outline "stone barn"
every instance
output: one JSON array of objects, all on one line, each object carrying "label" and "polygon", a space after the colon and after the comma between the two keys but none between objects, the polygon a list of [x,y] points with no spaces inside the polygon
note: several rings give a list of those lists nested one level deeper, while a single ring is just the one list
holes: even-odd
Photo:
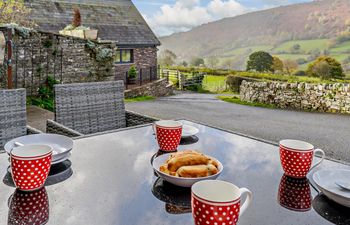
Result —
[{"label": "stone barn", "polygon": [[38,26],[37,29],[44,32],[57,33],[71,23],[73,16],[73,11],[76,7],[81,11],[82,25],[98,30],[98,37],[102,40],[117,42],[118,53],[114,60],[115,76],[117,80],[125,80],[126,72],[130,69],[131,65],[135,65],[138,70],[142,69],[142,76],[145,81],[149,77],[157,77],[157,48],[160,44],[160,42],[150,28],[131,0],[72,0],[68,1],[54,0],[25,0],[27,7],[31,9],[31,17]]}]

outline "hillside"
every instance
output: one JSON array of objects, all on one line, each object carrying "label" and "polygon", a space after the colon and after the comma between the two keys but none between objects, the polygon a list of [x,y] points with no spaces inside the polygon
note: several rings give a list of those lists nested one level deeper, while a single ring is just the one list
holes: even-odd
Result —
[{"label": "hillside", "polygon": [[[282,58],[306,59],[312,54],[312,51],[319,51],[330,50],[330,54],[336,54],[340,60],[344,60],[347,56],[341,53],[345,46],[341,46],[340,49],[334,51],[327,46],[328,40],[337,36],[342,32],[350,29],[350,0],[323,0],[286,6],[250,13],[235,17],[227,18],[214,22],[202,25],[187,32],[178,33],[173,35],[161,38],[162,45],[161,49],[169,49],[176,53],[181,59],[187,60],[194,56],[206,57],[213,56],[217,56],[223,61],[228,58],[237,60],[235,64],[241,65],[249,53],[256,50],[264,50],[269,51],[274,54],[280,54]],[[293,52],[294,56],[287,51],[295,42],[301,46],[300,52]]]}]

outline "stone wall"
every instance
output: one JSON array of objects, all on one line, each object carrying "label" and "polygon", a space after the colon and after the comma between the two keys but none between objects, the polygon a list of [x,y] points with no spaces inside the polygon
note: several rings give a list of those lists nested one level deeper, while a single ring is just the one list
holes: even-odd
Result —
[{"label": "stone wall", "polygon": [[[25,32],[21,32],[15,29],[12,40],[14,44],[12,61],[13,75],[13,83],[15,88],[26,88],[28,95],[33,95],[37,94],[38,87],[47,80],[47,76],[51,76],[62,83],[70,83],[119,80],[124,80],[126,71],[128,71],[132,64],[114,64],[114,58],[103,61],[97,59],[96,48],[103,49],[109,49],[115,52],[119,46],[114,42],[93,42],[94,48],[91,48],[91,43],[83,39],[44,32],[35,31]],[[134,61],[137,68],[142,70],[142,81],[149,81],[151,76],[154,81],[157,77],[157,47],[134,48]],[[7,81],[6,70],[5,66],[0,66],[0,87],[6,87]],[[1,27],[0,32],[3,32],[7,39],[7,32],[9,28]]]},{"label": "stone wall", "polygon": [[342,113],[350,113],[350,84],[343,84],[339,83],[333,84],[320,84],[298,83],[263,82],[251,82],[243,81],[240,90],[240,96],[242,100],[252,102],[259,102],[268,104],[272,104],[280,108],[289,108],[301,110],[307,110],[323,112]]},{"label": "stone wall", "polygon": [[140,96],[151,96],[158,97],[172,95],[173,93],[173,86],[168,84],[167,79],[163,78],[148,84],[128,90],[125,91],[125,98],[132,98]]},{"label": "stone wall", "polygon": [[[98,81],[107,81],[115,79],[114,63],[100,63],[96,61],[94,53],[86,47],[87,40],[65,36],[49,33],[32,31],[24,35],[15,30],[12,40],[14,44],[12,60],[13,76],[14,88],[27,88],[29,94],[35,94],[40,84],[46,81],[48,75],[63,83]],[[106,43],[95,43],[96,47],[115,49],[116,44],[111,42]],[[1,83],[6,83],[6,73]],[[1,31],[6,34],[6,30],[4,27]]]},{"label": "stone wall", "polygon": [[[132,65],[135,65],[137,69],[139,74],[138,75],[140,75],[140,69],[142,69],[142,74],[143,80],[150,80],[150,77],[156,78],[157,76],[157,48],[155,47],[146,47],[142,48],[135,48],[133,49],[134,59],[133,57],[134,63],[118,64],[115,65],[115,69],[116,79],[119,80],[126,80],[126,74],[129,70]],[[137,78],[137,83],[139,80],[139,76]]]}]

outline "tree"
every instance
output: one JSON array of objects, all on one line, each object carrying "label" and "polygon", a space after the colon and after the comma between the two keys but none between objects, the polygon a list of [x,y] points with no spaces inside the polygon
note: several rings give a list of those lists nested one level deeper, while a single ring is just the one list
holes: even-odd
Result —
[{"label": "tree", "polygon": [[185,67],[189,66],[188,65],[188,64],[185,60],[183,61],[182,61],[181,65]]},{"label": "tree", "polygon": [[219,61],[219,60],[218,58],[214,56],[210,56],[207,60],[207,64],[210,68],[214,68],[218,65]]},{"label": "tree", "polygon": [[314,49],[309,52],[310,55],[311,53],[311,56],[310,56],[312,59],[313,60],[317,58],[321,55],[321,51],[317,48],[318,49]]},{"label": "tree", "polygon": [[298,65],[296,61],[289,59],[287,59],[283,61],[284,68],[289,76],[290,75],[291,75],[294,70],[295,72],[298,68]]},{"label": "tree", "polygon": [[199,57],[193,57],[191,60],[191,65],[196,66],[200,66],[205,64],[204,59]]},{"label": "tree", "polygon": [[294,53],[298,53],[300,51],[301,47],[299,44],[294,44],[290,49],[291,52]]},{"label": "tree", "polygon": [[319,70],[319,68],[315,70],[314,68],[319,66],[317,65],[324,62],[328,64],[330,68],[329,67],[330,71],[329,78],[343,78],[345,75],[342,67],[340,63],[335,59],[331,57],[327,56],[321,56],[317,58],[313,63],[309,64],[307,71],[307,74],[310,76],[320,77],[321,75],[317,73]]},{"label": "tree", "polygon": [[260,72],[265,72],[272,71],[273,61],[273,57],[268,53],[263,51],[259,51],[251,54],[247,63],[247,71],[254,70]]},{"label": "tree", "polygon": [[313,73],[317,74],[321,79],[325,80],[331,78],[331,68],[329,64],[327,62],[323,61],[319,63],[313,66],[315,67],[312,68],[313,72]]},{"label": "tree", "polygon": [[272,70],[274,73],[278,71],[283,72],[283,63],[281,59],[276,56],[274,56],[273,59],[273,63]]},{"label": "tree", "polygon": [[221,65],[223,68],[228,70],[233,68],[233,60],[230,58],[228,58],[224,60],[221,64]]},{"label": "tree", "polygon": [[137,76],[137,70],[135,66],[136,65],[132,65],[129,70],[128,75],[129,78],[136,78]]},{"label": "tree", "polygon": [[25,5],[23,0],[9,0],[5,1],[0,1],[0,24],[8,24],[13,23],[17,24],[21,26],[29,27],[33,27],[35,24],[30,18],[29,20],[30,9],[28,9]]},{"label": "tree", "polygon": [[177,58],[176,54],[171,51],[167,49],[165,50],[160,53],[159,60],[160,65],[170,67],[168,66],[173,66],[175,63],[175,61]]}]

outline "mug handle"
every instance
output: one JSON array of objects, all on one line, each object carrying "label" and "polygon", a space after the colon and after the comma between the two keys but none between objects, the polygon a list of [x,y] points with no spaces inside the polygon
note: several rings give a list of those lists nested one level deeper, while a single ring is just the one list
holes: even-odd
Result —
[{"label": "mug handle", "polygon": [[244,202],[240,209],[240,213],[239,216],[241,216],[247,209],[251,203],[252,199],[252,192],[246,188],[241,188],[239,189],[242,197],[243,194],[247,194],[246,200]]},{"label": "mug handle", "polygon": [[314,154],[315,156],[317,152],[320,152],[322,156],[321,157],[320,161],[314,164],[310,169],[310,171],[319,165],[325,158],[325,152],[321,149],[315,149]]},{"label": "mug handle", "polygon": [[152,126],[153,134],[157,140],[157,136],[156,138],[157,135],[156,134],[156,127],[155,123],[152,123]]}]

